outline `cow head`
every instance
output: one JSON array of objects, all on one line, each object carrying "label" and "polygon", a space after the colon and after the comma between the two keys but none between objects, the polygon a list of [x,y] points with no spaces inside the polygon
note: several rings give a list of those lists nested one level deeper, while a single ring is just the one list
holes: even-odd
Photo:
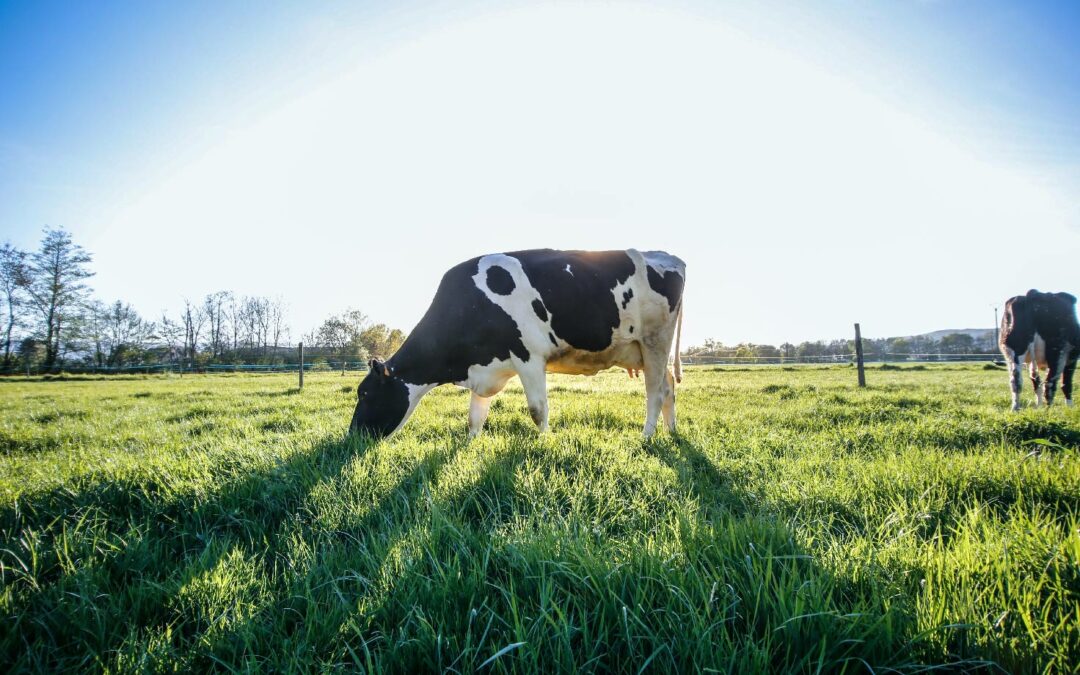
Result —
[{"label": "cow head", "polygon": [[409,391],[404,381],[394,375],[392,367],[377,359],[369,361],[370,371],[360,384],[357,392],[358,400],[350,427],[350,432],[362,432],[374,437],[382,437],[391,434],[403,421],[409,409]]}]

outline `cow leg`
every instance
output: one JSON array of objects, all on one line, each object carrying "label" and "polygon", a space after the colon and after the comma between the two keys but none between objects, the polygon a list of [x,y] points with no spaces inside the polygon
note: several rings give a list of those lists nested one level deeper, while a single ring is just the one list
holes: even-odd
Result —
[{"label": "cow leg", "polygon": [[674,433],[676,424],[675,397],[675,385],[674,378],[670,370],[665,368],[665,393],[661,409],[666,427],[669,433]]},{"label": "cow leg", "polygon": [[480,433],[488,416],[490,408],[492,397],[483,397],[474,392],[471,396],[469,414],[469,438],[473,438]]},{"label": "cow leg", "polygon": [[1036,399],[1035,407],[1037,408],[1041,406],[1043,401],[1043,388],[1042,390],[1037,360],[1033,358],[1029,364],[1029,375],[1030,379]]},{"label": "cow leg", "polygon": [[1021,354],[1012,351],[1009,357],[1010,387],[1012,399],[1011,409],[1017,412],[1020,408],[1020,397],[1022,370]]},{"label": "cow leg", "polygon": [[1051,349],[1048,344],[1046,351],[1047,371],[1046,379],[1043,386],[1043,397],[1048,407],[1052,405],[1055,395],[1058,383],[1065,365],[1065,352],[1059,348],[1057,349]]},{"label": "cow leg", "polygon": [[533,359],[539,367],[535,366],[531,363],[522,368],[518,372],[526,397],[531,417],[541,433],[548,431],[548,409],[545,364],[539,363],[537,359]]},{"label": "cow leg", "polygon": [[[669,397],[668,386],[671,376],[667,366],[667,352],[643,345],[643,354],[646,395],[646,420],[644,430],[644,436],[648,438],[654,435],[661,411]],[[674,427],[674,402],[672,397],[671,406],[672,417],[668,421],[669,429]]]},{"label": "cow leg", "polygon": [[1080,352],[1080,350],[1074,350],[1073,354],[1066,362],[1062,376],[1062,392],[1065,398],[1065,402],[1066,406],[1073,406],[1072,393],[1073,378],[1077,365],[1077,357]]}]

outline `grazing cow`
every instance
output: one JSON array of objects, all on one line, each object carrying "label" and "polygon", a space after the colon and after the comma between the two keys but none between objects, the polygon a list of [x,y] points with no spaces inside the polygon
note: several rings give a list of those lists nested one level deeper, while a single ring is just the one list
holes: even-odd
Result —
[{"label": "grazing cow", "polygon": [[[358,400],[349,430],[382,437],[393,433],[403,425],[424,395],[438,385],[452,383],[472,391],[469,415],[469,436],[478,434],[486,420],[491,400],[515,374],[521,379],[532,418],[542,432],[548,429],[546,372],[592,375],[613,366],[645,372],[647,409],[644,434],[653,435],[661,411],[669,431],[675,428],[675,381],[681,381],[681,364],[678,357],[685,264],[678,258],[660,251],[562,251],[543,249],[481,256],[455,266],[444,275],[430,307],[398,351],[385,362],[370,361],[371,370],[358,387]],[[674,337],[676,347],[673,376],[667,365]]]},{"label": "grazing cow", "polygon": [[[1013,297],[1007,300],[1001,327],[1000,348],[1009,364],[1013,411],[1019,409],[1020,387],[1022,360],[1029,364],[1031,381],[1036,395],[1036,407],[1045,401],[1048,406],[1053,402],[1058,378],[1062,376],[1062,389],[1067,405],[1072,405],[1072,382],[1080,350],[1080,327],[1076,315],[1076,297],[1067,293],[1044,293],[1030,289],[1026,295]],[[1040,390],[1039,369],[1046,369],[1046,377]]]}]

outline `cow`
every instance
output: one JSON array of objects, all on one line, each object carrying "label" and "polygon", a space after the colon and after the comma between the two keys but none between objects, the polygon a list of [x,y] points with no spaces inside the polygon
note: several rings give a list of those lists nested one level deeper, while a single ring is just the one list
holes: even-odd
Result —
[{"label": "cow", "polygon": [[[1012,411],[1020,410],[1021,360],[1029,364],[1031,381],[1034,389],[1037,407],[1044,401],[1048,406],[1053,404],[1058,377],[1062,379],[1061,388],[1068,406],[1072,406],[1072,384],[1080,349],[1080,327],[1076,315],[1076,297],[1067,293],[1043,293],[1033,289],[1023,295],[1010,298],[1006,302],[1002,321],[999,346],[1008,363],[1012,398]],[[1046,369],[1046,377],[1040,389],[1040,369]]]},{"label": "cow", "polygon": [[[431,305],[396,353],[384,362],[371,359],[369,372],[359,385],[350,430],[374,437],[388,437],[403,426],[425,394],[441,384],[454,384],[472,391],[468,420],[469,438],[479,434],[487,418],[492,397],[516,374],[521,381],[532,419],[542,433],[548,429],[547,372],[590,375],[615,366],[644,373],[646,389],[645,437],[653,436],[661,412],[668,430],[675,431],[675,382],[681,382],[680,342],[685,265],[681,259],[660,251],[567,251],[540,249],[485,255],[456,265],[444,274]],[[675,343],[674,375],[668,365],[673,339]]]}]

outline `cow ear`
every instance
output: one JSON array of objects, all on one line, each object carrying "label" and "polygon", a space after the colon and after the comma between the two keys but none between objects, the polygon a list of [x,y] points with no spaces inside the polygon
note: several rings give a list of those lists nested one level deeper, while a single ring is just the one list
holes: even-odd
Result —
[{"label": "cow ear", "polygon": [[371,359],[368,364],[371,371],[379,375],[385,376],[386,375],[384,363],[377,359]]},{"label": "cow ear", "polygon": [[384,371],[383,375],[387,377],[392,376],[393,372],[393,371],[392,367],[388,364],[384,364]]}]

